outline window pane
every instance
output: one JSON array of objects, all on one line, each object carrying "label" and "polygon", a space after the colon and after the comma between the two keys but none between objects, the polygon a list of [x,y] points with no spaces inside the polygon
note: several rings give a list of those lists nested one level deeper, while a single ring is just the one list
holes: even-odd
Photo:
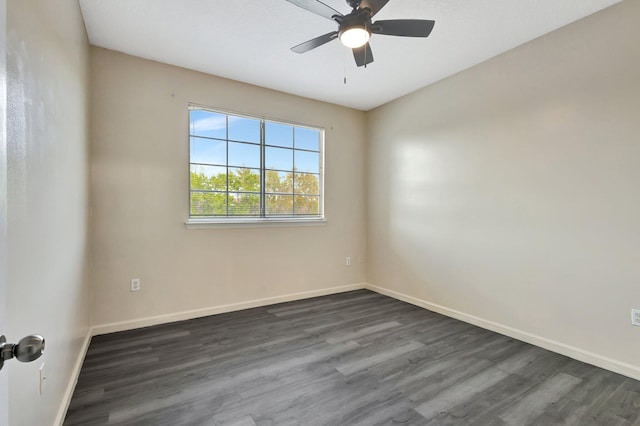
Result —
[{"label": "window pane", "polygon": [[190,177],[191,187],[192,190],[207,190],[226,191],[227,187],[226,167],[195,165],[191,165],[190,170],[191,179]]},{"label": "window pane", "polygon": [[315,195],[319,195],[319,175],[307,173],[296,173],[295,178],[295,194]]},{"label": "window pane", "polygon": [[213,216],[226,215],[226,203],[227,197],[226,193],[198,192],[191,192],[191,216]]},{"label": "window pane", "polygon": [[286,147],[293,148],[293,126],[275,123],[267,122],[265,124],[265,141],[266,145],[273,145]]},{"label": "window pane", "polygon": [[265,167],[268,169],[275,169],[289,171],[293,171],[293,153],[294,151],[290,149],[265,147]]},{"label": "window pane", "polygon": [[256,143],[260,143],[260,120],[233,116],[229,116],[228,124],[229,130],[229,140],[249,142]]},{"label": "window pane", "polygon": [[194,217],[272,217],[319,216],[322,203],[321,184],[323,163],[321,155],[323,130],[265,120],[189,107],[190,177],[190,215]]},{"label": "window pane", "polygon": [[295,130],[295,148],[300,149],[319,151],[320,145],[320,131],[311,129],[296,127]]},{"label": "window pane", "polygon": [[319,215],[319,196],[301,196],[295,195],[295,215]]},{"label": "window pane", "polygon": [[256,145],[240,143],[229,142],[229,166],[236,166],[245,167],[260,168],[260,146]]},{"label": "window pane", "polygon": [[254,192],[260,192],[260,175],[259,170],[244,168],[237,168],[229,170],[229,191]]},{"label": "window pane", "polygon": [[295,167],[296,171],[302,172],[306,172],[319,173],[319,165],[320,157],[319,153],[300,151],[295,150]]},{"label": "window pane", "polygon": [[293,215],[293,196],[289,195],[266,195],[266,215]]},{"label": "window pane", "polygon": [[195,137],[190,137],[190,163],[196,163],[215,164],[222,165],[226,164],[226,141],[199,138]]},{"label": "window pane", "polygon": [[220,139],[226,139],[226,115],[202,110],[190,110],[190,134],[194,136],[201,136]]},{"label": "window pane", "polygon": [[235,193],[229,193],[229,216],[260,216],[260,194]]},{"label": "window pane", "polygon": [[293,193],[293,172],[280,172],[268,170],[266,173],[266,193]]}]

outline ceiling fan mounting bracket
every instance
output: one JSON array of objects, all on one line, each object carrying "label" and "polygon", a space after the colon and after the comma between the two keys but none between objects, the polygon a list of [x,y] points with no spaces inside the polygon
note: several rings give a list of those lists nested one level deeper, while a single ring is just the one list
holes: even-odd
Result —
[{"label": "ceiling fan mounting bracket", "polygon": [[356,9],[360,6],[362,0],[347,0],[347,2],[351,8],[355,10]]}]

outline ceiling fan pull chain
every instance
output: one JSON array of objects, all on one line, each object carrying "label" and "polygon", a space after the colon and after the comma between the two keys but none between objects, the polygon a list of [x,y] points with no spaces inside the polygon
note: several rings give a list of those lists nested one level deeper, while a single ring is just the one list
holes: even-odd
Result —
[{"label": "ceiling fan pull chain", "polygon": [[347,65],[346,67],[348,53],[349,49],[344,49],[343,61],[344,85],[348,84],[347,83]]}]

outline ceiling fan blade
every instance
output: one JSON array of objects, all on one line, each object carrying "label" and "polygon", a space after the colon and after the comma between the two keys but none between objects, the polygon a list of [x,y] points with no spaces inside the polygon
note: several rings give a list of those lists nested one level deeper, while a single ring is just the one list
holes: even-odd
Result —
[{"label": "ceiling fan blade", "polygon": [[353,53],[355,61],[358,67],[365,66],[370,63],[374,62],[372,51],[368,42],[364,46],[357,48],[353,48]]},{"label": "ceiling fan blade", "polygon": [[397,20],[382,20],[374,22],[372,26],[372,33],[384,35],[415,37],[428,37],[435,25],[435,21],[431,20],[401,19]]},{"label": "ceiling fan blade", "polygon": [[362,0],[359,7],[361,9],[367,8],[371,10],[371,11],[370,15],[373,16],[377,13],[387,4],[389,0]]},{"label": "ceiling fan blade", "polygon": [[333,16],[343,16],[342,14],[324,3],[318,0],[287,0],[287,1],[304,9],[311,12],[324,17],[328,19],[333,20]]},{"label": "ceiling fan blade", "polygon": [[304,53],[327,43],[337,38],[338,36],[338,32],[334,31],[315,38],[307,41],[291,48],[291,50],[297,53]]}]

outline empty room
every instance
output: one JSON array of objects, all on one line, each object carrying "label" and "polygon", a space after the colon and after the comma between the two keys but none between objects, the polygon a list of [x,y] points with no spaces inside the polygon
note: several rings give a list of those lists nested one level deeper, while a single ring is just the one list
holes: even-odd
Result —
[{"label": "empty room", "polygon": [[421,0],[0,0],[0,370],[0,426],[149,425],[613,425],[640,426],[640,0],[425,1]]}]

